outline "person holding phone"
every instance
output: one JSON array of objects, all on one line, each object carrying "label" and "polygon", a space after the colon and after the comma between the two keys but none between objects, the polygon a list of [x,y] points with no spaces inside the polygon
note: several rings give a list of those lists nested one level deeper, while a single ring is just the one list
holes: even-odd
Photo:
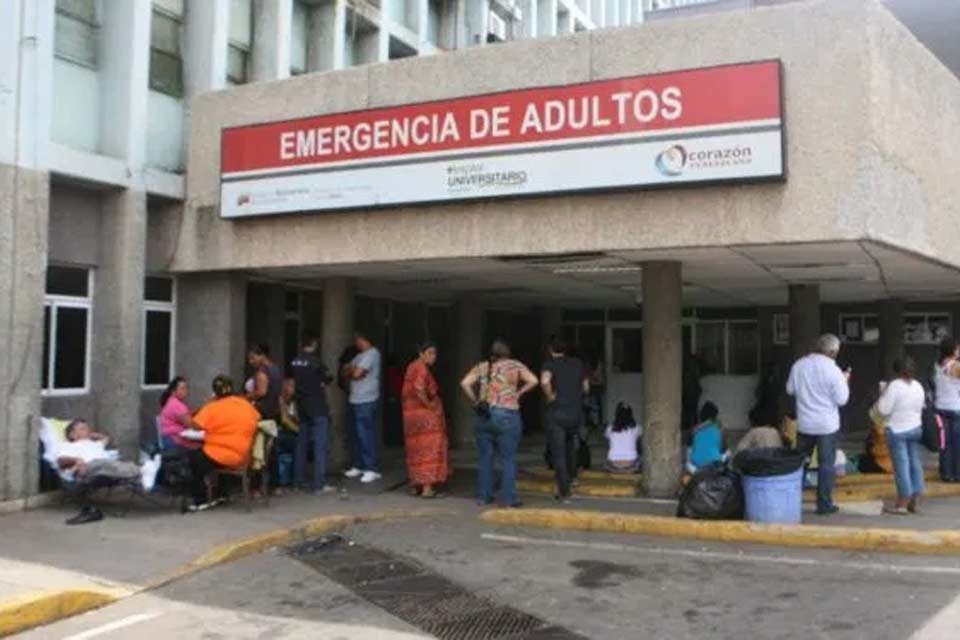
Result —
[{"label": "person holding phone", "polygon": [[796,399],[798,426],[797,449],[805,455],[810,456],[816,447],[818,454],[817,515],[827,515],[835,513],[840,509],[833,503],[832,495],[835,479],[836,454],[840,424],[839,409],[848,402],[851,370],[841,371],[835,362],[841,346],[839,338],[832,334],[824,334],[818,339],[815,351],[797,360],[791,369],[786,386],[787,393]]}]

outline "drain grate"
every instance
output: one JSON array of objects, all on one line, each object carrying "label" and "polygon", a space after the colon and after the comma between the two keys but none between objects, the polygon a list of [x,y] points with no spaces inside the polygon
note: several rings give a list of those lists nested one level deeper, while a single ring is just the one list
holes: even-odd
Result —
[{"label": "drain grate", "polygon": [[291,554],[310,567],[398,618],[442,640],[586,640],[583,636],[561,627],[551,625],[536,617],[510,607],[502,606],[473,594],[461,586],[430,570],[414,560],[369,547],[346,543],[340,536],[329,536],[305,543],[291,550]]}]

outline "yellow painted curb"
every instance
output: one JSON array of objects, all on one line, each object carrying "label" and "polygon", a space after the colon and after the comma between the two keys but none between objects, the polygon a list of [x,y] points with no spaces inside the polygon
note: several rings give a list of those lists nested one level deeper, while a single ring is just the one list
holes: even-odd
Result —
[{"label": "yellow painted curb", "polygon": [[112,591],[87,589],[72,589],[55,592],[42,592],[23,596],[11,601],[0,604],[0,638],[36,627],[45,625],[111,604],[126,597],[159,588],[198,571],[260,553],[272,547],[300,542],[351,525],[394,518],[420,517],[442,513],[438,510],[428,511],[388,511],[354,515],[336,515],[324,516],[305,521],[293,527],[275,530],[233,541],[214,548],[156,581],[137,589]]},{"label": "yellow painted curb", "polygon": [[[635,497],[637,493],[637,487],[631,484],[619,483],[596,483],[584,482],[572,489],[575,495],[598,497]],[[518,479],[516,485],[519,491],[552,495],[555,491],[554,481],[539,479],[528,479]]]},{"label": "yellow painted curb", "polygon": [[929,531],[859,528],[818,525],[787,525],[765,524],[736,521],[709,521],[653,516],[598,512],[537,509],[499,509],[484,512],[480,519],[491,524],[644,535],[730,542],[897,553],[950,555],[960,554],[960,531]]},{"label": "yellow painted curb", "polygon": [[108,605],[120,599],[124,594],[84,589],[72,589],[58,592],[44,592],[22,596],[13,601],[0,605],[0,637],[4,637]]}]

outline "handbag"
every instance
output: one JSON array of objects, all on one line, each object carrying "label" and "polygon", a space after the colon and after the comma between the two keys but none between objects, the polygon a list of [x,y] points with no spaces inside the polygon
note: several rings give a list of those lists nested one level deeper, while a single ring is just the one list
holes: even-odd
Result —
[{"label": "handbag", "polygon": [[[485,399],[480,399],[473,407],[474,413],[479,417],[486,420],[490,418],[491,415],[489,402]],[[488,361],[488,366],[486,374],[480,383],[480,389],[483,390],[488,391],[492,372],[493,362],[492,359]]]},{"label": "handbag", "polygon": [[945,430],[942,416],[931,408],[924,408],[922,415],[922,428],[921,439],[924,446],[931,452],[941,452],[945,447]]}]

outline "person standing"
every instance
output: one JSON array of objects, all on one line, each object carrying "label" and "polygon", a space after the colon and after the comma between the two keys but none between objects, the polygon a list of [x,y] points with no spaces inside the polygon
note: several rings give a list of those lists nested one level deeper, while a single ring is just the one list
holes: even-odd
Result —
[{"label": "person standing", "polygon": [[578,358],[569,356],[567,346],[561,338],[554,338],[549,348],[549,359],[544,363],[540,379],[540,383],[547,402],[546,411],[547,436],[549,441],[556,481],[556,501],[569,501],[571,494],[571,484],[576,480],[577,472],[576,457],[580,428],[583,422],[584,397],[589,393],[590,386],[587,372],[582,361]]},{"label": "person standing", "polygon": [[319,338],[313,333],[307,333],[300,353],[290,364],[295,384],[299,422],[299,427],[295,449],[294,474],[296,484],[302,488],[306,488],[306,469],[309,448],[312,440],[313,450],[313,468],[311,490],[317,494],[332,492],[334,488],[326,484],[326,466],[330,420],[326,388],[334,380],[319,356]]},{"label": "person standing", "polygon": [[349,400],[352,426],[350,432],[352,467],[345,472],[347,478],[359,478],[364,483],[371,483],[381,479],[377,462],[377,436],[376,419],[380,396],[381,354],[366,334],[359,332],[354,335],[357,353],[345,370],[345,374],[349,381]]},{"label": "person standing", "polygon": [[940,476],[944,482],[960,482],[960,348],[952,338],[945,338],[940,345],[940,356],[934,368],[934,408],[941,418],[944,426],[944,447],[940,454]]},{"label": "person standing", "polygon": [[834,334],[824,334],[817,340],[816,351],[797,360],[792,367],[786,385],[786,392],[796,399],[798,427],[797,449],[808,457],[816,447],[818,454],[817,514],[824,515],[836,513],[839,509],[833,502],[832,494],[835,477],[835,467],[838,433],[840,425],[839,408],[845,405],[849,399],[849,385],[850,371],[841,371],[835,362],[840,348],[840,340]]},{"label": "person standing", "polygon": [[886,438],[893,464],[898,497],[894,507],[884,507],[884,513],[899,515],[917,512],[918,503],[924,488],[924,472],[921,458],[922,434],[922,413],[925,403],[925,392],[923,387],[915,378],[915,363],[911,357],[902,357],[893,362],[893,370],[897,377],[886,385],[877,403],[877,411],[886,418]]},{"label": "person standing", "polygon": [[522,433],[522,421],[520,411],[520,399],[538,386],[538,379],[524,364],[512,358],[509,345],[500,338],[492,342],[490,358],[474,366],[461,381],[461,387],[474,407],[475,415],[475,434],[479,457],[478,488],[478,503],[485,505],[493,502],[494,469],[494,449],[499,452],[502,472],[501,499],[506,507],[521,507],[516,495],[516,454]]},{"label": "person standing", "polygon": [[247,398],[255,407],[261,416],[261,420],[273,420],[280,424],[280,399],[284,377],[282,369],[271,360],[269,346],[262,344],[250,346],[247,357],[248,364],[254,371],[252,390],[247,391]]},{"label": "person standing", "polygon": [[448,437],[442,400],[439,394],[439,388],[431,369],[437,361],[437,349],[435,344],[428,342],[420,346],[418,357],[407,366],[402,385],[402,407],[406,461],[409,481],[414,492],[424,498],[437,498],[436,486],[446,482],[450,475]]}]

